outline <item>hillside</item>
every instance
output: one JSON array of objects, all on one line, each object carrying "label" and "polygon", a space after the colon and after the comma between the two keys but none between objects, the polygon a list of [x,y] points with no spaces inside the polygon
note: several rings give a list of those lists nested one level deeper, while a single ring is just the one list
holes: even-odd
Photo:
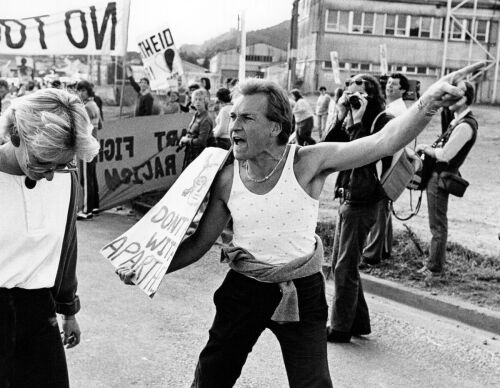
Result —
[{"label": "hillside", "polygon": [[[238,31],[234,29],[209,40],[200,45],[182,45],[179,49],[183,54],[200,58],[210,58],[218,52],[228,50],[236,47],[238,36]],[[288,20],[274,26],[259,30],[247,32],[247,45],[251,45],[257,43],[265,43],[286,50],[288,45],[290,34],[290,21]]]}]

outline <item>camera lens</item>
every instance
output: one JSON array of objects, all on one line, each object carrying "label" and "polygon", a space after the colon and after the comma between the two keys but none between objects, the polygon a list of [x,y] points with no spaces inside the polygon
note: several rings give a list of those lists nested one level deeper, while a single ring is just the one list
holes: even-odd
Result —
[{"label": "camera lens", "polygon": [[361,105],[361,103],[359,97],[355,95],[353,95],[349,97],[348,100],[353,109],[360,109]]}]

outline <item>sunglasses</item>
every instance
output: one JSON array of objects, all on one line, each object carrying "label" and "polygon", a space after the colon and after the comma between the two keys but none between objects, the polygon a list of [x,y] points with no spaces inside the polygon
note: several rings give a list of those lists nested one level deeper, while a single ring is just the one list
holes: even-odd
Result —
[{"label": "sunglasses", "polygon": [[359,86],[363,85],[366,81],[362,79],[355,79],[357,80],[353,80],[350,82],[350,86],[351,85],[355,84]]},{"label": "sunglasses", "polygon": [[70,163],[62,165],[59,165],[52,167],[49,168],[45,166],[35,165],[28,163],[26,166],[28,170],[29,170],[34,173],[42,174],[55,173],[68,173],[77,171],[77,167],[74,164]]}]

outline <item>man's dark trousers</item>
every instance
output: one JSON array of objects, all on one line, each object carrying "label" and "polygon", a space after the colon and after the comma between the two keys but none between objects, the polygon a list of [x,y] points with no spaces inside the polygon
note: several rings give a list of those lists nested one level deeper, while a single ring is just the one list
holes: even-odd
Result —
[{"label": "man's dark trousers", "polygon": [[338,245],[338,251],[337,256],[332,258],[332,268],[334,268],[334,282],[335,290],[331,320],[331,328],[337,331],[354,334],[369,334],[371,330],[369,313],[363,292],[358,267],[367,236],[376,218],[377,203],[355,204],[345,200],[340,206],[335,237],[334,246]]},{"label": "man's dark trousers", "polygon": [[427,195],[429,224],[432,237],[431,241],[428,261],[426,267],[432,272],[442,272],[445,264],[448,227],[448,222],[447,215],[449,194],[442,189],[438,187],[438,180],[439,174],[434,172],[429,181],[426,189]]},{"label": "man's dark trousers", "polygon": [[277,284],[259,282],[230,270],[223,283],[213,296],[216,307],[216,314],[212,327],[209,332],[209,340],[200,355],[192,388],[224,388],[233,387],[253,346],[263,331],[268,327],[276,336],[281,346],[290,388],[327,388],[332,386],[327,359],[326,332],[326,322],[328,313],[323,275],[319,273],[303,278],[294,280],[298,295],[300,322],[280,323],[272,321],[271,317],[281,298],[280,288]]},{"label": "man's dark trousers", "polygon": [[375,264],[383,260],[391,257],[392,241],[393,237],[392,224],[392,219],[390,205],[390,199],[384,198],[377,203],[377,215],[376,220],[370,230],[365,248],[364,248],[362,256],[366,262]]}]

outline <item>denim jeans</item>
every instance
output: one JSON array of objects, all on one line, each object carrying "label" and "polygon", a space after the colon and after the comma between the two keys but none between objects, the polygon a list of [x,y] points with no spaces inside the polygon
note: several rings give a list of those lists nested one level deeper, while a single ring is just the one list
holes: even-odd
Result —
[{"label": "denim jeans", "polygon": [[429,180],[426,191],[427,195],[429,224],[432,237],[431,241],[428,261],[426,267],[432,272],[443,272],[446,256],[446,249],[448,229],[448,222],[447,215],[449,194],[438,187],[438,173],[434,172]]},{"label": "denim jeans", "polygon": [[385,259],[390,258],[392,247],[392,239],[393,235],[392,230],[392,220],[389,199],[385,198],[377,202],[377,215],[376,220],[371,228],[367,238],[367,242],[362,254],[363,258],[365,258],[368,263],[373,262],[375,263]]},{"label": "denim jeans", "polygon": [[331,324],[332,329],[346,333],[361,334],[367,334],[371,332],[369,312],[364,296],[358,268],[361,258],[362,250],[369,232],[376,219],[377,203],[362,205],[352,205],[347,201],[340,205],[334,241],[334,252],[336,256],[332,257],[332,268],[334,268],[334,296],[332,305]]},{"label": "denim jeans", "polygon": [[280,344],[290,387],[295,388],[327,388],[332,386],[327,359],[326,332],[325,328],[328,310],[326,302],[324,280],[320,273],[294,280],[298,295],[300,322],[278,323],[270,319],[281,298],[280,290],[277,284],[259,282],[231,270],[227,275],[222,285],[214,294],[214,301],[216,308],[216,315],[209,333],[209,340],[199,357],[192,388],[222,388],[233,387],[240,374],[249,353],[263,331],[268,328],[275,334]]},{"label": "denim jeans", "polygon": [[55,313],[55,305],[49,289],[39,289],[31,290],[15,288],[11,289],[0,288],[0,388],[47,388],[51,387],[64,388],[69,386],[66,360]]}]

